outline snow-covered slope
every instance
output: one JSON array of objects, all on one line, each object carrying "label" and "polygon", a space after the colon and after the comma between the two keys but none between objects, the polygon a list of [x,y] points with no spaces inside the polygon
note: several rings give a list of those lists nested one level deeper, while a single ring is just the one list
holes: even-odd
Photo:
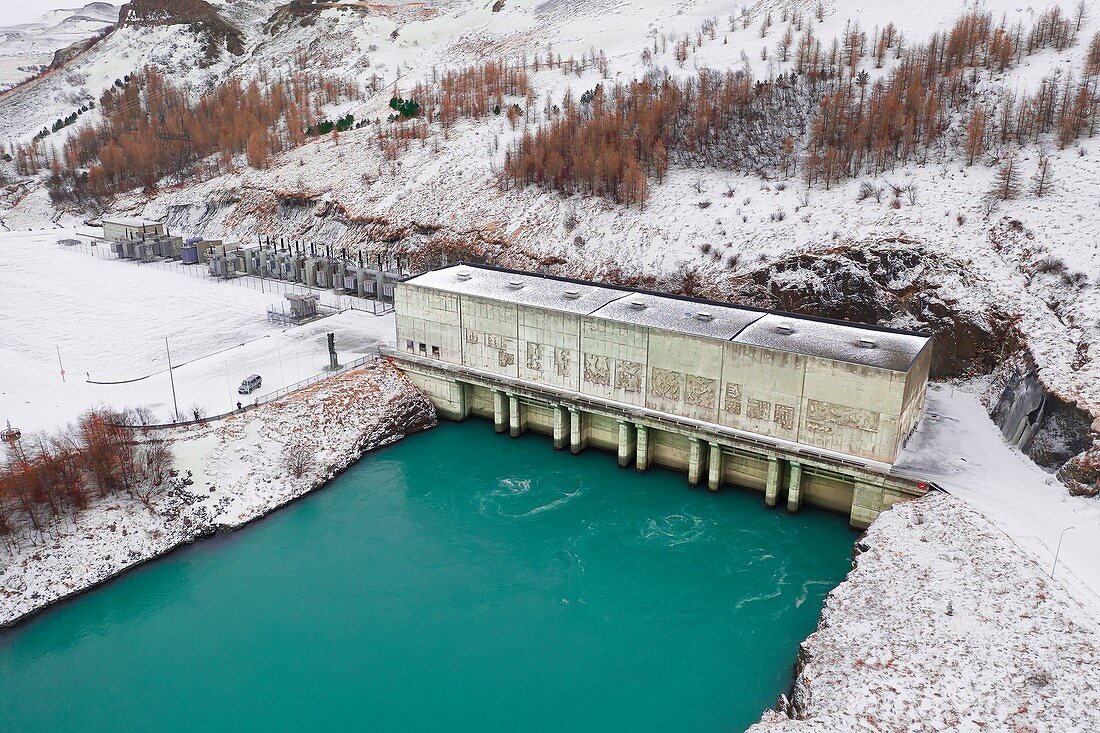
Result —
[{"label": "snow-covered slope", "polygon": [[92,2],[82,7],[49,11],[33,22],[0,27],[0,92],[32,76],[37,68],[48,65],[53,58],[54,52],[77,42],[91,37],[114,24],[118,19],[119,7],[105,2]]}]

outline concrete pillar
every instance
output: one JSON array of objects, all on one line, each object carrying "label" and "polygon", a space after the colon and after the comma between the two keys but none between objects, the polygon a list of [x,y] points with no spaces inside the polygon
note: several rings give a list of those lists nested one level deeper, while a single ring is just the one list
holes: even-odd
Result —
[{"label": "concrete pillar", "polygon": [[858,529],[866,529],[883,510],[884,491],[882,486],[877,486],[855,478],[852,507],[850,517],[850,527]]},{"label": "concrete pillar", "polygon": [[647,426],[640,424],[636,424],[636,471],[643,472],[648,469],[650,460],[649,451],[649,430]]},{"label": "concrete pillar", "polygon": [[458,384],[461,403],[462,418],[465,419],[471,415],[473,411],[473,397],[474,389],[472,385],[460,382]]},{"label": "concrete pillar", "polygon": [[708,489],[713,492],[717,492],[723,483],[724,461],[724,457],[721,448],[718,444],[711,442],[709,445],[709,451],[708,462],[709,466],[708,479]]},{"label": "concrete pillar", "polygon": [[570,447],[571,453],[576,454],[582,451],[586,444],[587,435],[583,425],[584,415],[579,409],[569,407],[570,429]]},{"label": "concrete pillar", "polygon": [[688,466],[688,480],[691,485],[698,485],[702,477],[702,471],[705,463],[704,456],[703,441],[699,438],[691,437],[689,441],[690,446]]},{"label": "concrete pillar", "polygon": [[636,447],[635,427],[630,422],[623,420],[618,420],[618,465],[622,468],[628,467],[634,458]]},{"label": "concrete pillar", "polygon": [[553,435],[553,445],[555,450],[561,450],[570,444],[570,424],[569,411],[563,406],[558,405],[553,407],[554,418]]},{"label": "concrete pillar", "polygon": [[779,459],[773,456],[768,456],[768,471],[765,496],[765,503],[767,507],[772,507],[776,506],[779,487],[780,470]]},{"label": "concrete pillar", "polygon": [[518,396],[513,394],[508,396],[509,402],[509,434],[513,437],[519,437],[522,433],[525,427],[522,420],[521,409]]},{"label": "concrete pillar", "polygon": [[470,396],[471,390],[468,384],[456,381],[451,383],[451,401],[454,406],[453,415],[446,415],[457,421],[465,420],[469,415],[471,411],[471,398]]},{"label": "concrete pillar", "polygon": [[787,508],[788,512],[794,513],[798,511],[801,505],[801,467],[799,463],[794,461],[789,461],[790,469],[788,484],[788,491]]},{"label": "concrete pillar", "polygon": [[502,433],[508,430],[509,419],[508,416],[508,399],[504,392],[498,391],[493,391],[494,415],[494,428],[497,433]]}]

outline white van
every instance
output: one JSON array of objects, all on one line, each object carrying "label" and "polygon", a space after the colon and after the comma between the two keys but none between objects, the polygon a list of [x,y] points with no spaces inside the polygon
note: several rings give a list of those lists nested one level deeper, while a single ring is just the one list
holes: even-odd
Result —
[{"label": "white van", "polygon": [[253,374],[246,378],[241,384],[238,389],[238,394],[249,394],[262,386],[262,380],[260,376],[256,374]]}]

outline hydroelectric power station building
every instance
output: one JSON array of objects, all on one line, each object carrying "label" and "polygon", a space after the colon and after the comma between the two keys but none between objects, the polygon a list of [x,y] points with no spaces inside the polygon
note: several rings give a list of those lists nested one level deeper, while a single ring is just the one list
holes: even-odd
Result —
[{"label": "hydroelectric power station building", "polygon": [[528,429],[553,435],[555,448],[569,446],[574,453],[591,446],[617,451],[621,467],[633,464],[641,471],[654,463],[686,471],[692,484],[705,480],[712,491],[725,483],[762,491],[769,507],[781,502],[795,512],[803,502],[850,514],[851,525],[864,528],[889,504],[928,491],[917,478],[897,474],[891,467],[922,414],[933,343],[928,335],[728,305],[462,263],[410,278],[396,286],[397,361],[430,397],[443,417],[460,420],[472,414],[495,420],[497,431],[518,435]]}]

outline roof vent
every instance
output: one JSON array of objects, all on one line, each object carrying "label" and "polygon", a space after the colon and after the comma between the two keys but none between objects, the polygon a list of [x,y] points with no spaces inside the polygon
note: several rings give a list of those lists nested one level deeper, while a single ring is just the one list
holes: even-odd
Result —
[{"label": "roof vent", "polygon": [[629,307],[634,310],[642,310],[646,308],[646,304],[643,300],[635,299],[628,302]]},{"label": "roof vent", "polygon": [[778,333],[786,335],[793,334],[794,330],[791,324],[786,322],[781,322],[775,326],[774,330]]},{"label": "roof vent", "polygon": [[521,289],[524,285],[524,281],[517,279],[512,279],[507,282],[508,288],[514,290]]},{"label": "roof vent", "polygon": [[877,348],[877,342],[875,339],[868,337],[859,337],[857,344],[860,348],[872,349]]},{"label": "roof vent", "polygon": [[700,311],[695,314],[694,318],[700,321],[708,322],[713,321],[714,317],[710,312]]},{"label": "roof vent", "polygon": [[466,281],[470,280],[472,276],[469,272],[465,271],[461,271],[456,274],[456,279],[462,281]]},{"label": "roof vent", "polygon": [[563,297],[570,299],[577,299],[581,296],[581,292],[579,289],[571,288],[563,291]]}]

